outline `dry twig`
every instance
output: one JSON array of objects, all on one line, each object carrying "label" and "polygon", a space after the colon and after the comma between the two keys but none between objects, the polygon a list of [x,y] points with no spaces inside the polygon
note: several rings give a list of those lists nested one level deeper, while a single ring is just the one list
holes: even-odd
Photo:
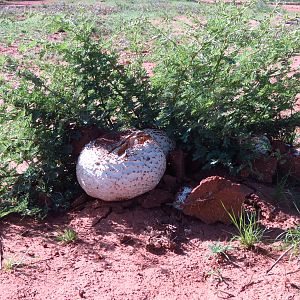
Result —
[{"label": "dry twig", "polygon": [[297,269],[293,271],[291,271],[289,272],[285,274],[288,275],[294,274],[300,271],[300,268]]},{"label": "dry twig", "polygon": [[246,290],[246,288],[247,288],[253,285],[261,282],[263,280],[256,281],[258,282],[252,281],[253,277],[253,275],[252,275],[248,283],[242,286],[242,289],[241,287],[240,292],[242,292]]},{"label": "dry twig", "polygon": [[2,269],[3,255],[3,247],[2,240],[0,237],[0,271]]},{"label": "dry twig", "polygon": [[[217,297],[223,299],[229,299],[234,297],[236,296],[232,294],[222,290],[218,290],[218,292]],[[224,293],[225,295],[226,296],[222,296],[218,294],[220,293]]]},{"label": "dry twig", "polygon": [[285,252],[280,255],[280,256],[273,264],[266,272],[267,275],[277,264],[283,257],[295,247],[294,243],[293,245],[290,246]]}]

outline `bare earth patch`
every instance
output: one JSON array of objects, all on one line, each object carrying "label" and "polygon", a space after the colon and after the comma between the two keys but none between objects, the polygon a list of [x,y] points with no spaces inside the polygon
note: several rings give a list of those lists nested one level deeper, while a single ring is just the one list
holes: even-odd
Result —
[{"label": "bare earth patch", "polygon": [[281,8],[289,12],[300,12],[300,5],[280,5]]},{"label": "bare earth patch", "polygon": [[43,5],[51,3],[49,2],[51,1],[46,1],[40,0],[42,1],[37,0],[29,1],[25,1],[19,0],[21,1],[5,1],[2,3],[0,5],[6,6],[10,6],[17,7],[15,6],[24,7],[28,6]]},{"label": "bare earth patch", "polygon": [[[266,272],[281,253],[277,244],[262,244],[250,251],[241,248],[236,241],[230,243],[236,248],[229,253],[230,261],[220,261],[210,256],[209,245],[217,241],[225,242],[231,238],[230,232],[234,231],[233,227],[219,224],[206,225],[197,220],[185,217],[172,208],[166,207],[148,210],[137,206],[127,208],[118,203],[110,208],[96,201],[88,203],[83,210],[40,222],[29,220],[8,219],[1,222],[1,229],[3,252],[3,268],[0,272],[1,299],[102,299],[212,299],[299,299],[300,266],[298,257],[288,255],[279,262],[268,275]],[[79,239],[75,244],[61,245],[55,238],[60,232],[71,226],[78,234]],[[8,260],[18,263],[12,270],[4,269]]]}]

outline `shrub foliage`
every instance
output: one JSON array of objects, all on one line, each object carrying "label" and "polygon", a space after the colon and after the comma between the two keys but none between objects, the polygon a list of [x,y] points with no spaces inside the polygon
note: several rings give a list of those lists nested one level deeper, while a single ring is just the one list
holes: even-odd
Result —
[{"label": "shrub foliage", "polygon": [[[3,213],[14,211],[24,211],[24,207],[29,207],[31,212],[36,212],[35,205],[42,206],[44,212],[50,208],[57,209],[65,208],[79,190],[75,174],[76,157],[72,154],[72,141],[80,138],[80,130],[84,127],[92,124],[107,129],[115,129],[132,126],[147,126],[151,120],[155,119],[157,112],[154,106],[154,97],[148,82],[144,80],[144,72],[138,72],[130,68],[126,69],[118,63],[118,58],[116,54],[108,52],[103,46],[101,41],[94,39],[92,27],[86,23],[80,27],[65,25],[71,35],[70,40],[56,44],[45,44],[37,67],[33,68],[29,64],[12,61],[7,61],[7,67],[10,72],[18,75],[19,79],[15,86],[5,86],[2,92],[5,104],[1,106],[1,135],[0,139],[1,191],[2,206],[7,208]],[[30,166],[23,174],[18,174],[18,169],[11,166],[20,164],[26,161]]]},{"label": "shrub foliage", "polygon": [[[0,95],[5,101],[0,107],[0,195],[1,199],[0,216],[12,212],[27,214],[45,213],[50,209],[64,209],[79,190],[75,174],[76,157],[72,153],[72,140],[80,138],[80,130],[86,125],[95,125],[109,130],[132,127],[141,128],[152,125],[165,129],[185,149],[207,166],[218,163],[224,164],[232,169],[244,164],[250,156],[242,141],[253,135],[266,134],[271,137],[280,137],[288,140],[300,122],[300,115],[293,110],[297,95],[300,91],[299,74],[291,69],[291,59],[300,49],[300,28],[287,25],[273,15],[257,19],[248,7],[237,7],[219,3],[205,19],[194,18],[177,33],[166,22],[151,29],[152,58],[156,65],[154,76],[150,79],[146,76],[140,60],[125,66],[121,64],[118,54],[107,47],[109,41],[96,35],[91,24],[87,22],[75,25],[67,22],[60,25],[60,30],[67,32],[68,39],[57,42],[45,42],[40,45],[40,58],[34,62],[18,61],[6,58],[3,64],[6,72],[14,76],[14,80],[4,82],[0,88]],[[144,35],[143,40],[148,36],[141,29],[134,31],[132,23],[129,32],[134,32],[135,46],[138,34]],[[20,172],[16,166],[25,162],[29,165],[25,172]],[[130,46],[130,33],[126,41]],[[142,47],[138,47],[136,51],[142,51]]]},{"label": "shrub foliage", "polygon": [[299,122],[299,114],[294,111],[296,96],[300,91],[299,74],[291,71],[291,58],[300,51],[300,32],[298,27],[294,28],[275,18],[275,16],[266,17],[256,20],[255,16],[245,7],[238,8],[227,4],[220,4],[205,21],[195,18],[184,33],[173,36],[161,30],[161,38],[158,42],[157,68],[152,83],[159,91],[163,106],[159,117],[160,125],[166,128],[182,141],[184,147],[193,153],[195,159],[201,159],[210,165],[219,162],[232,167],[234,161],[242,162],[249,156],[245,154],[246,149],[239,143],[252,135],[262,135],[266,134],[270,137],[279,137],[289,141],[293,134],[295,127]]}]

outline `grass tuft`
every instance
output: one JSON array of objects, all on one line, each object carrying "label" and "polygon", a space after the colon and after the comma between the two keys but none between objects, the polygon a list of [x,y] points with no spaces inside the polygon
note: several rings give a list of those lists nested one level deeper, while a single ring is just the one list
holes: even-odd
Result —
[{"label": "grass tuft", "polygon": [[11,271],[21,267],[25,265],[24,264],[22,261],[18,261],[12,258],[10,258],[4,261],[4,269],[7,271]]},{"label": "grass tuft", "polygon": [[253,213],[242,211],[240,215],[236,216],[234,213],[230,213],[227,211],[228,214],[233,224],[237,229],[238,230],[238,234],[233,237],[234,239],[238,240],[241,244],[243,246],[247,248],[252,248],[257,243],[261,241],[265,230],[261,228],[259,224],[258,223],[256,213]]},{"label": "grass tuft", "polygon": [[277,237],[277,239],[282,238],[282,240],[285,246],[290,247],[294,254],[297,255],[300,253],[300,226],[295,227],[297,228],[291,228],[286,231],[282,234]]},{"label": "grass tuft", "polygon": [[67,228],[69,229],[65,229],[62,233],[57,236],[57,240],[62,243],[64,244],[68,244],[76,242],[78,238],[76,231],[71,228]]}]

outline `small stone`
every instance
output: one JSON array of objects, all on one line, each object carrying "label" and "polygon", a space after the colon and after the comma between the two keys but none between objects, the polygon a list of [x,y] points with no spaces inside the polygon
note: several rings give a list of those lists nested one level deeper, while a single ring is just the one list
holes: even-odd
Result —
[{"label": "small stone", "polygon": [[176,195],[175,197],[175,201],[173,203],[173,207],[179,210],[182,210],[182,206],[188,197],[190,193],[191,193],[193,189],[189,186],[183,186]]},{"label": "small stone", "polygon": [[31,251],[27,253],[28,256],[33,257],[35,256],[34,252],[31,252]]},{"label": "small stone", "polygon": [[280,154],[284,154],[288,153],[290,146],[287,144],[279,140],[273,140],[271,143],[273,153],[274,152],[279,152]]},{"label": "small stone", "polygon": [[81,298],[85,298],[85,291],[83,290],[79,290],[79,295]]},{"label": "small stone", "polygon": [[133,245],[135,242],[133,237],[129,235],[121,235],[119,238],[121,244],[126,245]]},{"label": "small stone", "polygon": [[256,154],[263,155],[267,155],[271,150],[272,149],[270,141],[267,136],[261,135],[263,136],[255,136],[250,139],[250,141],[254,149],[253,149]]}]

